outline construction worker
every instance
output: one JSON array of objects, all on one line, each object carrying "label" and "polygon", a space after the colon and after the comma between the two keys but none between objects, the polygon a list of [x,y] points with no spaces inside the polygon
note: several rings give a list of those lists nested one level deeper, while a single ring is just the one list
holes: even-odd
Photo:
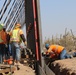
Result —
[{"label": "construction worker", "polygon": [[13,59],[13,61],[14,59],[13,64],[15,61],[16,65],[20,65],[20,48],[21,38],[22,40],[23,41],[25,45],[27,45],[26,40],[24,36],[23,31],[21,29],[21,25],[18,23],[17,23],[14,28],[10,33],[10,40],[11,48]]},{"label": "construction worker", "polygon": [[62,46],[58,45],[53,45],[45,44],[45,48],[47,49],[46,54],[51,56],[49,57],[51,58],[55,58],[62,59],[71,58],[71,55],[67,54],[67,53],[66,49]]},{"label": "construction worker", "polygon": [[5,31],[3,29],[3,24],[0,24],[0,63],[4,63],[3,62],[5,55],[5,48],[7,47],[5,47],[7,43],[7,38],[6,40],[7,35]]},{"label": "construction worker", "polygon": [[5,59],[8,59],[10,57],[9,48],[9,41],[10,41],[8,33],[6,31],[6,26],[3,26],[3,31],[5,32],[6,36],[7,43],[5,45]]}]

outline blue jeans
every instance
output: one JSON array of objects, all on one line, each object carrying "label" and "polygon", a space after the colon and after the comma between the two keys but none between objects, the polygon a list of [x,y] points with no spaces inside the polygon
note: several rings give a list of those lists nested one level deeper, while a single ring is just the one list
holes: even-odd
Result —
[{"label": "blue jeans", "polygon": [[60,59],[63,59],[70,58],[72,57],[68,54],[67,53],[65,49],[60,53]]},{"label": "blue jeans", "polygon": [[16,42],[11,42],[10,46],[11,44],[11,50],[13,58],[13,60],[19,61],[20,59],[20,45]]},{"label": "blue jeans", "polygon": [[11,44],[9,44],[9,50],[10,56],[12,54],[11,49]]}]

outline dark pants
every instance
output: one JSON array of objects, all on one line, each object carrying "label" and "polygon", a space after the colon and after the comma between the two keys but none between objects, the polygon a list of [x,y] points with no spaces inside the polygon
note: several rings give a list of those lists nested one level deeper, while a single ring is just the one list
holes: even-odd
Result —
[{"label": "dark pants", "polygon": [[9,59],[10,57],[9,46],[9,45],[8,43],[6,47],[5,45],[5,59]]},{"label": "dark pants", "polygon": [[0,63],[3,63],[3,59],[5,54],[5,44],[0,44]]}]

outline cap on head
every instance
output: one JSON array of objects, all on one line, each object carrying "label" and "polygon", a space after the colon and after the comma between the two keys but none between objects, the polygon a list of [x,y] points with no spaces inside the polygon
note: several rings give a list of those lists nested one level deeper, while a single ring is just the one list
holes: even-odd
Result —
[{"label": "cap on head", "polygon": [[45,48],[48,49],[49,49],[49,44],[45,44]]}]

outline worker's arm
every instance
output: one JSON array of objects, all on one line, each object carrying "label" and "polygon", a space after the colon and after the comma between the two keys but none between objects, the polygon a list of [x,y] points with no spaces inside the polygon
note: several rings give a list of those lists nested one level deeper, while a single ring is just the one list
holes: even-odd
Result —
[{"label": "worker's arm", "polygon": [[10,36],[7,32],[7,34],[6,37],[7,35],[6,40],[7,38],[7,43],[11,42],[10,41]]},{"label": "worker's arm", "polygon": [[26,46],[27,44],[27,43],[23,32],[20,28],[19,32],[20,36],[23,41]]},{"label": "worker's arm", "polygon": [[48,53],[53,52],[51,46],[47,51]]},{"label": "worker's arm", "polygon": [[53,54],[50,55],[50,58],[53,58],[57,55],[53,53]]},{"label": "worker's arm", "polygon": [[20,36],[24,43],[26,40],[24,34],[21,34]]},{"label": "worker's arm", "polygon": [[53,58],[57,55],[52,51],[52,47],[51,47],[46,51],[46,55],[47,54],[51,55],[48,57]]},{"label": "worker's arm", "polygon": [[20,36],[23,41],[26,46],[27,44],[24,34],[21,34]]}]

